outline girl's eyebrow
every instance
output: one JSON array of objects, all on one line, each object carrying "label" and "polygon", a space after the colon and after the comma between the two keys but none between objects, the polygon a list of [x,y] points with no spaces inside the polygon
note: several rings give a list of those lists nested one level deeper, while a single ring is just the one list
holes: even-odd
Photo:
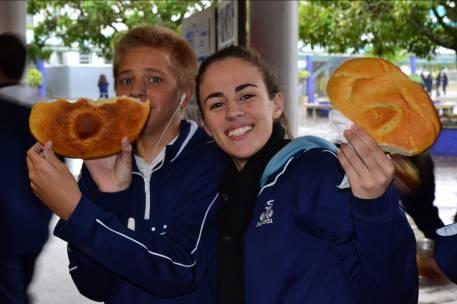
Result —
[{"label": "girl's eyebrow", "polygon": [[[248,83],[244,83],[246,84],[237,85],[239,86],[235,87],[235,92],[238,92],[242,90],[247,87],[255,87],[257,88],[258,86],[254,84]],[[208,99],[216,97],[222,97],[224,96],[222,92],[216,92],[209,94],[204,100],[203,102],[205,103]]]},{"label": "girl's eyebrow", "polygon": [[216,92],[209,94],[205,99],[203,102],[205,103],[208,99],[216,97],[223,97],[223,93],[221,92]]},{"label": "girl's eyebrow", "polygon": [[248,83],[244,83],[246,84],[242,84],[236,87],[235,88],[235,92],[238,92],[242,90],[247,87],[251,87],[249,86],[255,87],[257,88],[258,86],[254,84]]}]

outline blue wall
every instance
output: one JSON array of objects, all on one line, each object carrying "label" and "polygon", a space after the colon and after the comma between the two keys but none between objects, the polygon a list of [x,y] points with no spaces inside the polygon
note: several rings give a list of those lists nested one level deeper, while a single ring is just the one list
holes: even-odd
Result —
[{"label": "blue wall", "polygon": [[449,128],[443,128],[438,138],[430,150],[431,154],[437,156],[457,156],[457,129]]}]

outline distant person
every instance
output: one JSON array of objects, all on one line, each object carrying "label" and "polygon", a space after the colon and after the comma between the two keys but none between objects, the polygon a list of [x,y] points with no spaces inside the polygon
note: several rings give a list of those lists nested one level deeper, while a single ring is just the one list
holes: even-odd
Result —
[{"label": "distant person", "polygon": [[440,95],[440,89],[442,81],[442,77],[441,72],[438,72],[438,73],[435,80],[436,96],[439,97]]},{"label": "distant person", "polygon": [[430,97],[432,93],[433,82],[433,79],[431,73],[429,72],[427,72],[427,75],[425,77],[425,88]]},{"label": "distant person", "polygon": [[446,89],[448,85],[448,78],[447,73],[443,70],[441,73],[441,77],[443,94],[446,95]]},{"label": "distant person", "polygon": [[457,224],[455,223],[441,228],[437,230],[437,235],[434,248],[436,260],[440,268],[447,276],[451,281],[457,284]]},{"label": "distant person", "polygon": [[422,87],[423,87],[425,91],[426,89],[426,77],[423,71],[420,73]]},{"label": "distant person", "polygon": [[395,185],[399,192],[402,203],[406,212],[412,217],[420,231],[423,232],[425,237],[432,240],[436,235],[435,231],[444,225],[438,214],[438,209],[433,205],[435,198],[435,186],[434,165],[433,160],[428,152],[410,157],[402,156],[397,154],[392,156],[396,168],[395,175]]},{"label": "distant person", "polygon": [[0,303],[4,304],[13,303],[31,303],[28,287],[33,277],[36,260],[48,238],[48,229],[51,213],[32,193],[29,184],[25,159],[26,151],[34,142],[28,127],[28,120],[30,109],[23,105],[23,102],[11,97],[3,92],[7,88],[16,84],[20,81],[26,62],[26,47],[19,38],[12,34],[0,34],[0,134],[5,148],[1,149],[0,166],[2,173],[0,177],[0,240],[1,244],[0,257]]},{"label": "distant person", "polygon": [[429,153],[425,152],[416,156],[408,157],[396,154],[392,156],[395,167],[395,176],[394,183],[399,192],[402,204],[406,213],[410,215],[419,230],[424,234],[425,238],[418,242],[417,260],[419,273],[423,278],[437,280],[445,278],[439,269],[433,255],[433,241],[436,237],[436,229],[443,227],[445,223],[439,218],[438,208],[434,206],[435,194],[435,184],[434,165],[433,160]]},{"label": "distant person", "polygon": [[101,74],[98,81],[99,94],[99,98],[109,98],[108,93],[108,89],[109,83],[107,80],[106,76],[103,74]]}]

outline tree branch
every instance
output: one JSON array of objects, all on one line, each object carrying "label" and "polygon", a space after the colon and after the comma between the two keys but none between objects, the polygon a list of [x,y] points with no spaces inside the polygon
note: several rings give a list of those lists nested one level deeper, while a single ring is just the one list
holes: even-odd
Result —
[{"label": "tree branch", "polygon": [[455,43],[450,41],[446,39],[444,39],[437,35],[427,28],[423,26],[417,22],[410,16],[409,17],[408,15],[407,20],[412,26],[423,34],[436,44],[450,49],[455,49]]},{"label": "tree branch", "polygon": [[453,22],[457,21],[457,7],[453,7],[449,5],[448,1],[444,0],[442,0],[439,2],[445,9],[446,13],[446,17]]},{"label": "tree branch", "polygon": [[452,36],[455,36],[457,33],[457,29],[453,27],[450,26],[444,22],[444,18],[441,16],[439,14],[435,7],[433,7],[431,8],[433,13],[437,19],[439,25],[440,24],[443,28],[444,30],[452,34]]}]

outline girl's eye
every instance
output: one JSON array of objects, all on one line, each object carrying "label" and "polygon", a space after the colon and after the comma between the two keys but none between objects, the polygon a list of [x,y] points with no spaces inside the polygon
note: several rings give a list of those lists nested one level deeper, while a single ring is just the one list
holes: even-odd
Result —
[{"label": "girl's eye", "polygon": [[245,101],[250,99],[256,95],[250,94],[245,94],[241,96],[240,100]]},{"label": "girl's eye", "polygon": [[155,76],[151,77],[148,77],[147,80],[148,83],[159,83],[163,80],[159,77]]},{"label": "girl's eye", "polygon": [[223,103],[219,102],[215,102],[217,103],[212,103],[214,104],[210,105],[210,110],[215,110],[221,108],[223,105]]}]

